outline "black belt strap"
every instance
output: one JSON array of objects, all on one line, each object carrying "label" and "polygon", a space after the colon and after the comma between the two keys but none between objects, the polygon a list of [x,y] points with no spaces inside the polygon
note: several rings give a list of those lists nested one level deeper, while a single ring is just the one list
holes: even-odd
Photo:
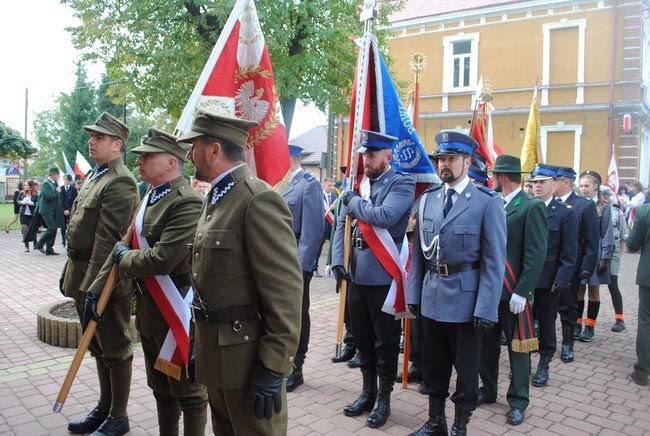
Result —
[{"label": "black belt strap", "polygon": [[206,309],[192,304],[191,308],[195,322],[212,323],[224,324],[233,323],[237,323],[243,321],[258,321],[262,318],[256,308],[248,307],[235,307],[220,311]]},{"label": "black belt strap", "polygon": [[[365,249],[370,247],[369,246],[364,238],[360,237],[356,238],[352,238],[352,245],[356,248],[360,250],[361,250]],[[398,245],[402,243],[403,242],[403,238],[392,238],[396,245]]]},{"label": "black belt strap", "polygon": [[480,261],[471,262],[455,264],[439,264],[425,260],[425,265],[428,270],[442,276],[448,276],[449,274],[468,271],[479,269],[481,264]]},{"label": "black belt strap", "polygon": [[73,260],[79,260],[81,261],[86,260],[90,260],[92,252],[89,250],[78,250],[72,249],[68,247],[67,250],[68,257]]}]

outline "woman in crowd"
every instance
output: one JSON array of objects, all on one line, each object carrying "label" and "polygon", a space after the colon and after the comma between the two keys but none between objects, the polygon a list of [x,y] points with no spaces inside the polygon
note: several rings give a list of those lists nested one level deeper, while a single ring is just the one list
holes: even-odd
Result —
[{"label": "woman in crowd", "polygon": [[626,206],[625,210],[630,226],[634,219],[634,209],[638,207],[643,205],[645,201],[645,196],[642,185],[638,180],[631,182],[628,186],[628,190],[630,195],[630,199]]},{"label": "woman in crowd", "polygon": [[24,182],[20,181],[13,195],[14,217],[11,222],[5,225],[5,232],[9,234],[9,228],[15,223],[16,223],[19,218],[20,210],[19,212],[20,206],[18,202],[18,198],[23,190]]},{"label": "woman in crowd", "polygon": [[[585,171],[580,175],[579,184],[580,195],[593,200],[596,204],[598,213],[600,237],[599,260],[596,270],[590,278],[582,280],[578,293],[578,317],[576,329],[576,334],[581,342],[592,342],[594,335],[594,331],[600,306],[600,285],[610,283],[610,275],[609,271],[614,245],[614,240],[611,222],[611,206],[603,200],[600,190],[602,179],[596,171]],[[585,303],[585,294],[588,289],[588,297],[587,318],[585,322],[584,330],[582,330],[582,319]]]},{"label": "woman in crowd", "polygon": [[18,202],[20,205],[19,213],[24,245],[25,245],[25,252],[29,252],[29,242],[32,241],[35,247],[36,241],[37,240],[28,238],[28,232],[36,206],[38,193],[37,184],[34,180],[29,180],[24,186],[24,190],[20,194],[18,198]]},{"label": "woman in crowd", "polygon": [[614,332],[621,332],[625,330],[622,295],[618,285],[618,278],[620,267],[620,261],[621,253],[625,251],[625,240],[628,234],[628,228],[624,213],[616,198],[612,198],[612,192],[608,189],[602,189],[603,200],[612,205],[611,211],[613,236],[614,238],[614,246],[610,268],[610,283],[608,285],[615,313],[615,322],[610,329]]}]

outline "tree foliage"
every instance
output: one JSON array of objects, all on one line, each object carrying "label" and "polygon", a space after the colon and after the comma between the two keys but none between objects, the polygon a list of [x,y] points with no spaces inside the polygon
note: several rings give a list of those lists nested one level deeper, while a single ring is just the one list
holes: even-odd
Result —
[{"label": "tree foliage", "polygon": [[36,150],[32,147],[30,142],[21,136],[19,132],[9,127],[0,121],[0,156],[12,159],[23,158],[31,156]]},{"label": "tree foliage", "polygon": [[[126,2],[119,0],[60,0],[72,8],[83,24],[70,29],[76,46],[85,51],[85,59],[103,61],[107,66],[109,75],[118,81],[109,91],[120,101],[137,102],[138,107],[145,111],[163,107],[175,120],[179,117],[198,77],[233,7],[234,0],[213,1],[209,0],[133,0]],[[356,51],[349,37],[363,34],[363,26],[359,19],[361,0],[257,0],[256,5],[274,68],[275,80],[289,127],[296,99],[314,103],[322,110],[328,108],[338,114],[349,111],[349,93],[353,82]],[[386,24],[387,15],[402,5],[403,0],[385,0],[380,3],[379,24]],[[380,42],[386,35],[384,30],[377,31]]]}]

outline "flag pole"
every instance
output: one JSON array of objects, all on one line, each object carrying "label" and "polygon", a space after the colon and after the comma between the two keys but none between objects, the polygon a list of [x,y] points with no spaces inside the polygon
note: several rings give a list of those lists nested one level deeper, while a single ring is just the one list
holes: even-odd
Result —
[{"label": "flag pole", "polygon": [[[348,156],[350,160],[348,167],[349,179],[348,189],[352,191],[355,187],[358,164],[358,154],[355,150],[361,142],[361,132],[363,120],[369,62],[369,57],[372,41],[374,37],[371,32],[373,22],[376,17],[375,4],[377,0],[365,0],[360,20],[364,22],[364,30],[363,43],[360,51],[359,64],[357,68],[357,82],[355,112],[353,135]],[[347,299],[347,281],[343,280],[339,293],[339,309],[336,335],[335,356],[340,357],[343,347],[344,317]],[[351,216],[347,214],[344,229],[344,256],[343,267],[347,272],[350,259],[352,229],[351,228],[352,220]]]}]

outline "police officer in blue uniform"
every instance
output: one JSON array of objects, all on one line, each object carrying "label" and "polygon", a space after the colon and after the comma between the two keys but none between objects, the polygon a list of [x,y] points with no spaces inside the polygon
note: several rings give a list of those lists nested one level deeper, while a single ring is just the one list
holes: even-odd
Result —
[{"label": "police officer in blue uniform", "polygon": [[292,230],[296,238],[298,250],[298,258],[302,269],[303,283],[302,318],[299,343],[294,362],[294,367],[291,374],[286,378],[286,386],[287,392],[291,392],[304,383],[302,370],[308,347],[310,331],[310,319],[309,314],[310,298],[309,291],[314,269],[317,264],[317,259],[323,231],[323,217],[322,188],[320,182],[312,175],[305,172],[301,167],[301,157],[303,149],[301,147],[289,144],[289,150],[292,174],[288,186],[282,191],[282,196],[287,203],[292,215]]},{"label": "police officer in blue uniform", "polygon": [[571,168],[565,167],[558,167],[554,193],[557,199],[569,208],[575,211],[578,222],[578,230],[576,238],[578,242],[578,250],[575,271],[568,291],[560,293],[558,310],[560,314],[562,326],[562,341],[561,360],[565,363],[573,362],[574,358],[573,345],[578,312],[577,301],[577,294],[580,280],[590,278],[596,269],[600,239],[598,214],[594,202],[577,195],[572,190],[576,175],[575,171]]},{"label": "police officer in blue uniform", "polygon": [[548,238],[547,251],[543,268],[534,293],[534,315],[539,324],[539,350],[540,358],[537,370],[531,382],[533,386],[540,387],[546,386],[549,378],[549,365],[556,350],[556,321],[560,296],[563,292],[568,292],[575,269],[577,250],[577,240],[575,236],[578,232],[578,224],[576,215],[573,209],[565,206],[553,197],[553,190],[557,174],[556,167],[544,164],[537,164],[531,174],[534,196],[545,202],[547,215]]},{"label": "police officer in blue uniform", "polygon": [[364,174],[370,181],[369,198],[361,198],[356,191],[346,191],[341,194],[342,205],[333,242],[332,261],[332,270],[335,276],[338,290],[343,279],[349,279],[348,305],[355,344],[360,354],[360,366],[363,378],[363,389],[358,399],[343,409],[345,416],[359,416],[366,411],[371,411],[367,421],[369,427],[376,428],[384,425],[390,414],[390,396],[397,371],[401,325],[394,316],[381,311],[390,288],[393,278],[383,267],[364,238],[358,226],[354,223],[351,260],[348,277],[344,264],[344,231],[346,215],[378,228],[387,229],[399,250],[403,242],[414,198],[415,182],[410,175],[397,171],[390,166],[392,148],[398,138],[374,132],[363,131],[365,137],[358,151],[363,153]]},{"label": "police officer in blue uniform", "polygon": [[470,415],[477,405],[478,393],[478,371],[483,333],[493,327],[496,321],[506,258],[506,225],[503,204],[497,194],[485,187],[472,184],[468,175],[472,153],[479,145],[469,136],[456,132],[442,132],[435,137],[439,149],[434,156],[438,161],[438,173],[444,184],[426,191],[420,201],[414,235],[407,298],[407,303],[421,317],[422,363],[424,375],[425,391],[429,396],[429,420],[414,435],[446,435],[445,401],[449,394],[449,384],[453,366],[458,374],[456,392],[451,396],[455,406],[455,418],[451,434],[466,435]]}]

